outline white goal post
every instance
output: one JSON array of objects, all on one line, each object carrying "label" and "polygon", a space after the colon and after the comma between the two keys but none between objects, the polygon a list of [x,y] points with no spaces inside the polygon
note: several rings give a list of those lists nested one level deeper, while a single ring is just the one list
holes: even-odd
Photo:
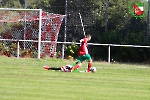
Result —
[{"label": "white goal post", "polygon": [[[41,31],[42,17],[42,9],[21,9],[7,8],[0,8],[1,13],[4,13],[1,11],[6,11],[7,14],[7,11],[35,11],[39,12],[39,17],[38,15],[36,19],[31,19],[33,18],[29,19],[27,18],[26,13],[27,12],[23,13],[26,15],[22,15],[25,17],[21,18],[19,16],[19,12],[18,15],[14,15],[15,16],[17,16],[17,18],[12,19],[11,16],[4,16],[6,18],[2,18],[1,17],[0,22],[14,22],[12,21],[16,22],[21,21],[26,21],[24,22],[34,20],[38,20],[39,22],[38,29],[39,27],[38,38],[38,58],[40,58],[40,53],[41,41],[40,43],[41,39]],[[13,14],[12,16],[13,18]],[[30,15],[29,17],[31,17]]]},{"label": "white goal post", "polygon": [[[41,58],[41,56],[45,56],[54,57],[56,52],[57,39],[61,24],[63,20],[64,16],[64,15],[59,14],[55,14],[42,11],[42,9],[23,9],[5,8],[0,8],[0,41],[6,41],[1,45],[5,45],[9,50],[6,51],[13,53],[11,49],[13,49],[15,48],[12,48],[12,44],[15,45],[19,45],[17,50],[19,50],[17,56],[18,57],[22,56],[23,57],[28,55],[29,56],[35,56],[35,54],[37,58]],[[10,43],[10,41],[18,41],[19,43],[20,44],[16,43]],[[5,54],[6,49],[5,51],[4,49],[1,54]],[[50,43],[48,43],[44,41],[48,41]],[[30,55],[29,53],[30,51]]]}]

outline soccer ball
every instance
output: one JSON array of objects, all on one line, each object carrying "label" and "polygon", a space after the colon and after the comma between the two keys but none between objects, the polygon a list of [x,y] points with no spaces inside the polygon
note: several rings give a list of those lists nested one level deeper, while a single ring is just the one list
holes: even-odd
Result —
[{"label": "soccer ball", "polygon": [[96,72],[96,67],[92,67],[91,70],[91,72],[94,72],[92,73]]}]

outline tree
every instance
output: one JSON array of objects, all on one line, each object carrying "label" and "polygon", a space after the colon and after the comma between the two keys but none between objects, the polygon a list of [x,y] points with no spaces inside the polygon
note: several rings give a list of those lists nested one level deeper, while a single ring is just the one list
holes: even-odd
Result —
[{"label": "tree", "polygon": [[8,8],[21,8],[24,7],[20,4],[19,0],[1,0],[1,7]]},{"label": "tree", "polygon": [[[90,33],[92,35],[92,39],[91,42],[98,43],[108,43],[113,44],[111,43],[122,44],[130,44],[145,45],[149,45],[150,43],[146,43],[146,18],[140,19],[135,19],[129,12],[128,6],[131,1],[131,0],[109,0],[108,3],[108,30],[106,34],[105,33],[105,26],[106,4],[106,0],[68,0],[68,4],[67,25],[67,41],[71,41],[73,40],[78,41],[79,39],[84,37],[82,28],[79,15],[79,11],[81,13],[83,21],[86,34]],[[31,8],[35,9],[39,8],[51,13],[54,13],[65,14],[65,0],[26,0],[28,5],[27,8]],[[112,48],[111,51],[114,52],[112,56],[116,58],[118,60],[123,56],[125,57],[120,60],[132,60],[128,58],[133,58],[135,54],[137,59],[134,61],[142,61],[138,59],[140,58],[137,53],[145,52],[143,56],[143,60],[147,60],[149,56],[149,50],[146,50],[142,48],[140,49],[131,49],[133,50],[123,48],[117,49],[117,53],[115,48]],[[24,0],[1,0],[1,7],[16,8],[24,8]],[[107,48],[93,47],[97,49],[90,48],[92,49],[90,49],[94,56],[98,59],[107,59],[106,55],[107,53]],[[59,35],[63,37],[64,23],[63,22]],[[132,0],[133,2],[139,1],[141,0]],[[97,51],[95,55],[93,51],[91,50],[93,50]],[[60,41],[63,38],[59,38]]]}]

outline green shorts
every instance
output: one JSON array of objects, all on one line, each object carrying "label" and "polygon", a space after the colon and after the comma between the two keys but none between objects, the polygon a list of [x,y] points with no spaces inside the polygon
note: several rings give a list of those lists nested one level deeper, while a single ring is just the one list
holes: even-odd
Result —
[{"label": "green shorts", "polygon": [[80,56],[76,59],[81,62],[82,62],[86,60],[87,61],[89,61],[91,58],[92,57],[88,54]]}]

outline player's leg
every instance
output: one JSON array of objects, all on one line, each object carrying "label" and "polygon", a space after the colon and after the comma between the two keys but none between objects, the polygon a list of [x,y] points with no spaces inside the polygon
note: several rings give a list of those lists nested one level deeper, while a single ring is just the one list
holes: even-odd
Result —
[{"label": "player's leg", "polygon": [[44,66],[45,71],[46,70],[50,70],[50,67],[45,65]]},{"label": "player's leg", "polygon": [[51,67],[50,66],[50,70],[61,70],[61,68]]},{"label": "player's leg", "polygon": [[88,65],[87,72],[90,72],[90,70],[92,66],[92,60],[91,58],[88,62]]},{"label": "player's leg", "polygon": [[90,72],[90,70],[92,66],[92,60],[90,55],[88,54],[86,55],[85,55],[87,62],[88,60],[88,65],[87,72]]},{"label": "player's leg", "polygon": [[73,68],[72,66],[71,72],[74,70],[79,69],[77,68],[81,67],[82,63],[80,62],[78,62]]},{"label": "player's leg", "polygon": [[78,61],[74,67],[72,67],[71,72],[76,69],[80,67],[81,67],[83,60],[83,56],[79,56],[77,60]]},{"label": "player's leg", "polygon": [[44,66],[44,69],[47,70],[61,70],[61,68],[52,67]]},{"label": "player's leg", "polygon": [[80,62],[80,60],[77,60],[71,65],[74,66]]}]

